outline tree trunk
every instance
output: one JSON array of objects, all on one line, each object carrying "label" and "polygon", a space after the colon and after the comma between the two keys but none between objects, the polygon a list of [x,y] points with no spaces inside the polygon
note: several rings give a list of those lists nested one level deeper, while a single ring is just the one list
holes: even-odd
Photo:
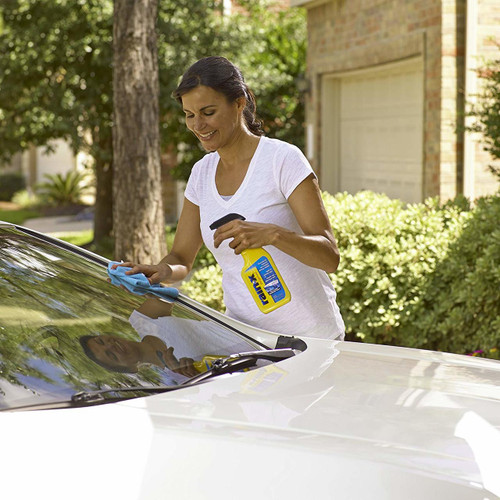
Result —
[{"label": "tree trunk", "polygon": [[142,263],[157,263],[166,253],[165,227],[161,189],[160,144],[159,133],[159,85],[156,32],[157,0],[114,0],[113,46],[114,54],[113,92],[114,107],[113,152],[113,222],[115,241],[115,258]]},{"label": "tree trunk", "polygon": [[112,167],[110,163],[96,160],[95,168],[96,182],[96,195],[94,209],[94,232],[93,243],[98,247],[105,239],[110,237],[112,232],[113,224],[112,183]]}]

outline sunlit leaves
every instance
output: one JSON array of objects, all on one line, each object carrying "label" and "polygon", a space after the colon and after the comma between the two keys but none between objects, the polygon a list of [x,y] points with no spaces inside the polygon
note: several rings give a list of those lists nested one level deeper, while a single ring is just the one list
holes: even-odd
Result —
[{"label": "sunlit leaves", "polygon": [[[483,148],[490,153],[494,159],[500,160],[500,59],[490,61],[483,67],[478,70],[478,74],[482,85],[481,91],[477,97],[477,103],[471,107],[469,114],[476,119],[469,130],[483,133],[484,139]],[[497,165],[491,165],[490,170],[500,179],[500,167]],[[500,41],[496,44],[500,50]]]},{"label": "sunlit leaves", "polygon": [[463,353],[497,347],[500,343],[500,331],[497,327],[500,313],[500,271],[500,232],[497,227],[500,216],[500,196],[479,200],[477,207],[470,209],[466,200],[461,198],[441,206],[437,199],[429,199],[422,203],[405,206],[400,202],[372,192],[362,192],[355,195],[341,193],[334,197],[325,194],[324,199],[340,249],[341,263],[337,272],[331,276],[338,292],[338,300],[349,334],[370,342],[385,343]]},{"label": "sunlit leaves", "polygon": [[[80,3],[64,0],[8,0],[4,7],[5,29],[0,38],[0,51],[8,53],[10,58],[0,60],[0,107],[3,111],[3,118],[0,122],[0,154],[5,159],[30,143],[42,145],[52,138],[61,137],[68,139],[75,149],[85,148],[92,154],[98,154],[99,140],[88,141],[84,131],[80,125],[83,119],[87,130],[96,130],[96,124],[102,132],[110,128],[111,106],[102,105],[99,96],[109,94],[111,83],[111,22],[112,4],[110,0],[101,2],[91,1]],[[95,46],[100,46],[97,55],[91,49]],[[92,80],[92,89],[86,84]],[[97,58],[107,51],[108,55]]]}]

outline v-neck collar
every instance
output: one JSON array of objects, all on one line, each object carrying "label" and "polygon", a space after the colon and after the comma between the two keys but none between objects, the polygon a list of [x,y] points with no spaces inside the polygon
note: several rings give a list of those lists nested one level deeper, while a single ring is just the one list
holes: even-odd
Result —
[{"label": "v-neck collar", "polygon": [[243,180],[235,192],[230,198],[225,200],[218,191],[216,183],[216,176],[217,168],[220,158],[218,153],[215,154],[214,161],[214,165],[212,179],[212,189],[215,198],[221,206],[228,207],[237,201],[242,195],[250,179],[259,155],[264,138],[265,137],[261,136],[254,153],[251,159]]}]

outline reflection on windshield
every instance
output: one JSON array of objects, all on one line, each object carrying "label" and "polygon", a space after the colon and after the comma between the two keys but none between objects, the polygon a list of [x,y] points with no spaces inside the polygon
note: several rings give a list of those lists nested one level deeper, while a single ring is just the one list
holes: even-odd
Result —
[{"label": "reflection on windshield", "polygon": [[109,284],[104,268],[66,250],[52,246],[11,228],[0,228],[0,408],[4,408],[67,399],[75,392],[142,385],[176,384],[203,368],[201,363],[206,356],[218,357],[256,348],[234,333],[179,304],[168,304],[158,299],[135,296]]},{"label": "reflection on windshield", "polygon": [[[156,298],[148,298],[130,315],[129,322],[138,334],[140,341],[123,339],[115,335],[82,336],[79,340],[86,355],[96,363],[109,370],[124,373],[137,373],[141,365],[150,364],[166,370],[174,383],[184,381],[186,377],[192,377],[206,370],[214,360],[249,349],[249,343],[237,338],[234,334],[207,320],[201,320],[172,316],[176,306]],[[207,352],[209,346],[211,351]]]}]

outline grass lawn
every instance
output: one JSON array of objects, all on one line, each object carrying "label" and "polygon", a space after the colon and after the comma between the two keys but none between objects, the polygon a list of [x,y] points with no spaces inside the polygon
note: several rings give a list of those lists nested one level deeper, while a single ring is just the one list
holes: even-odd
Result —
[{"label": "grass lawn", "polygon": [[0,209],[0,221],[8,222],[21,225],[26,220],[32,218],[39,217],[41,213],[28,209],[6,210]]},{"label": "grass lawn", "polygon": [[113,242],[111,239],[103,241],[98,247],[92,243],[93,237],[93,230],[87,230],[83,231],[66,233],[58,233],[56,236],[57,238],[77,246],[82,247],[88,250],[111,260],[113,258],[114,246]]},{"label": "grass lawn", "polygon": [[69,233],[57,234],[57,237],[60,239],[75,245],[78,246],[83,246],[88,244],[92,241],[93,237],[93,230],[86,230],[88,231],[73,232]]},{"label": "grass lawn", "polygon": [[[64,234],[58,233],[56,237],[77,246],[84,247],[88,250],[110,259],[113,259],[114,247],[113,241],[111,239],[103,242],[97,248],[94,244],[90,244],[93,238],[93,230],[85,230],[87,231],[73,232]],[[166,233],[167,247],[170,249],[172,245],[175,232],[171,227],[167,226]]]}]

